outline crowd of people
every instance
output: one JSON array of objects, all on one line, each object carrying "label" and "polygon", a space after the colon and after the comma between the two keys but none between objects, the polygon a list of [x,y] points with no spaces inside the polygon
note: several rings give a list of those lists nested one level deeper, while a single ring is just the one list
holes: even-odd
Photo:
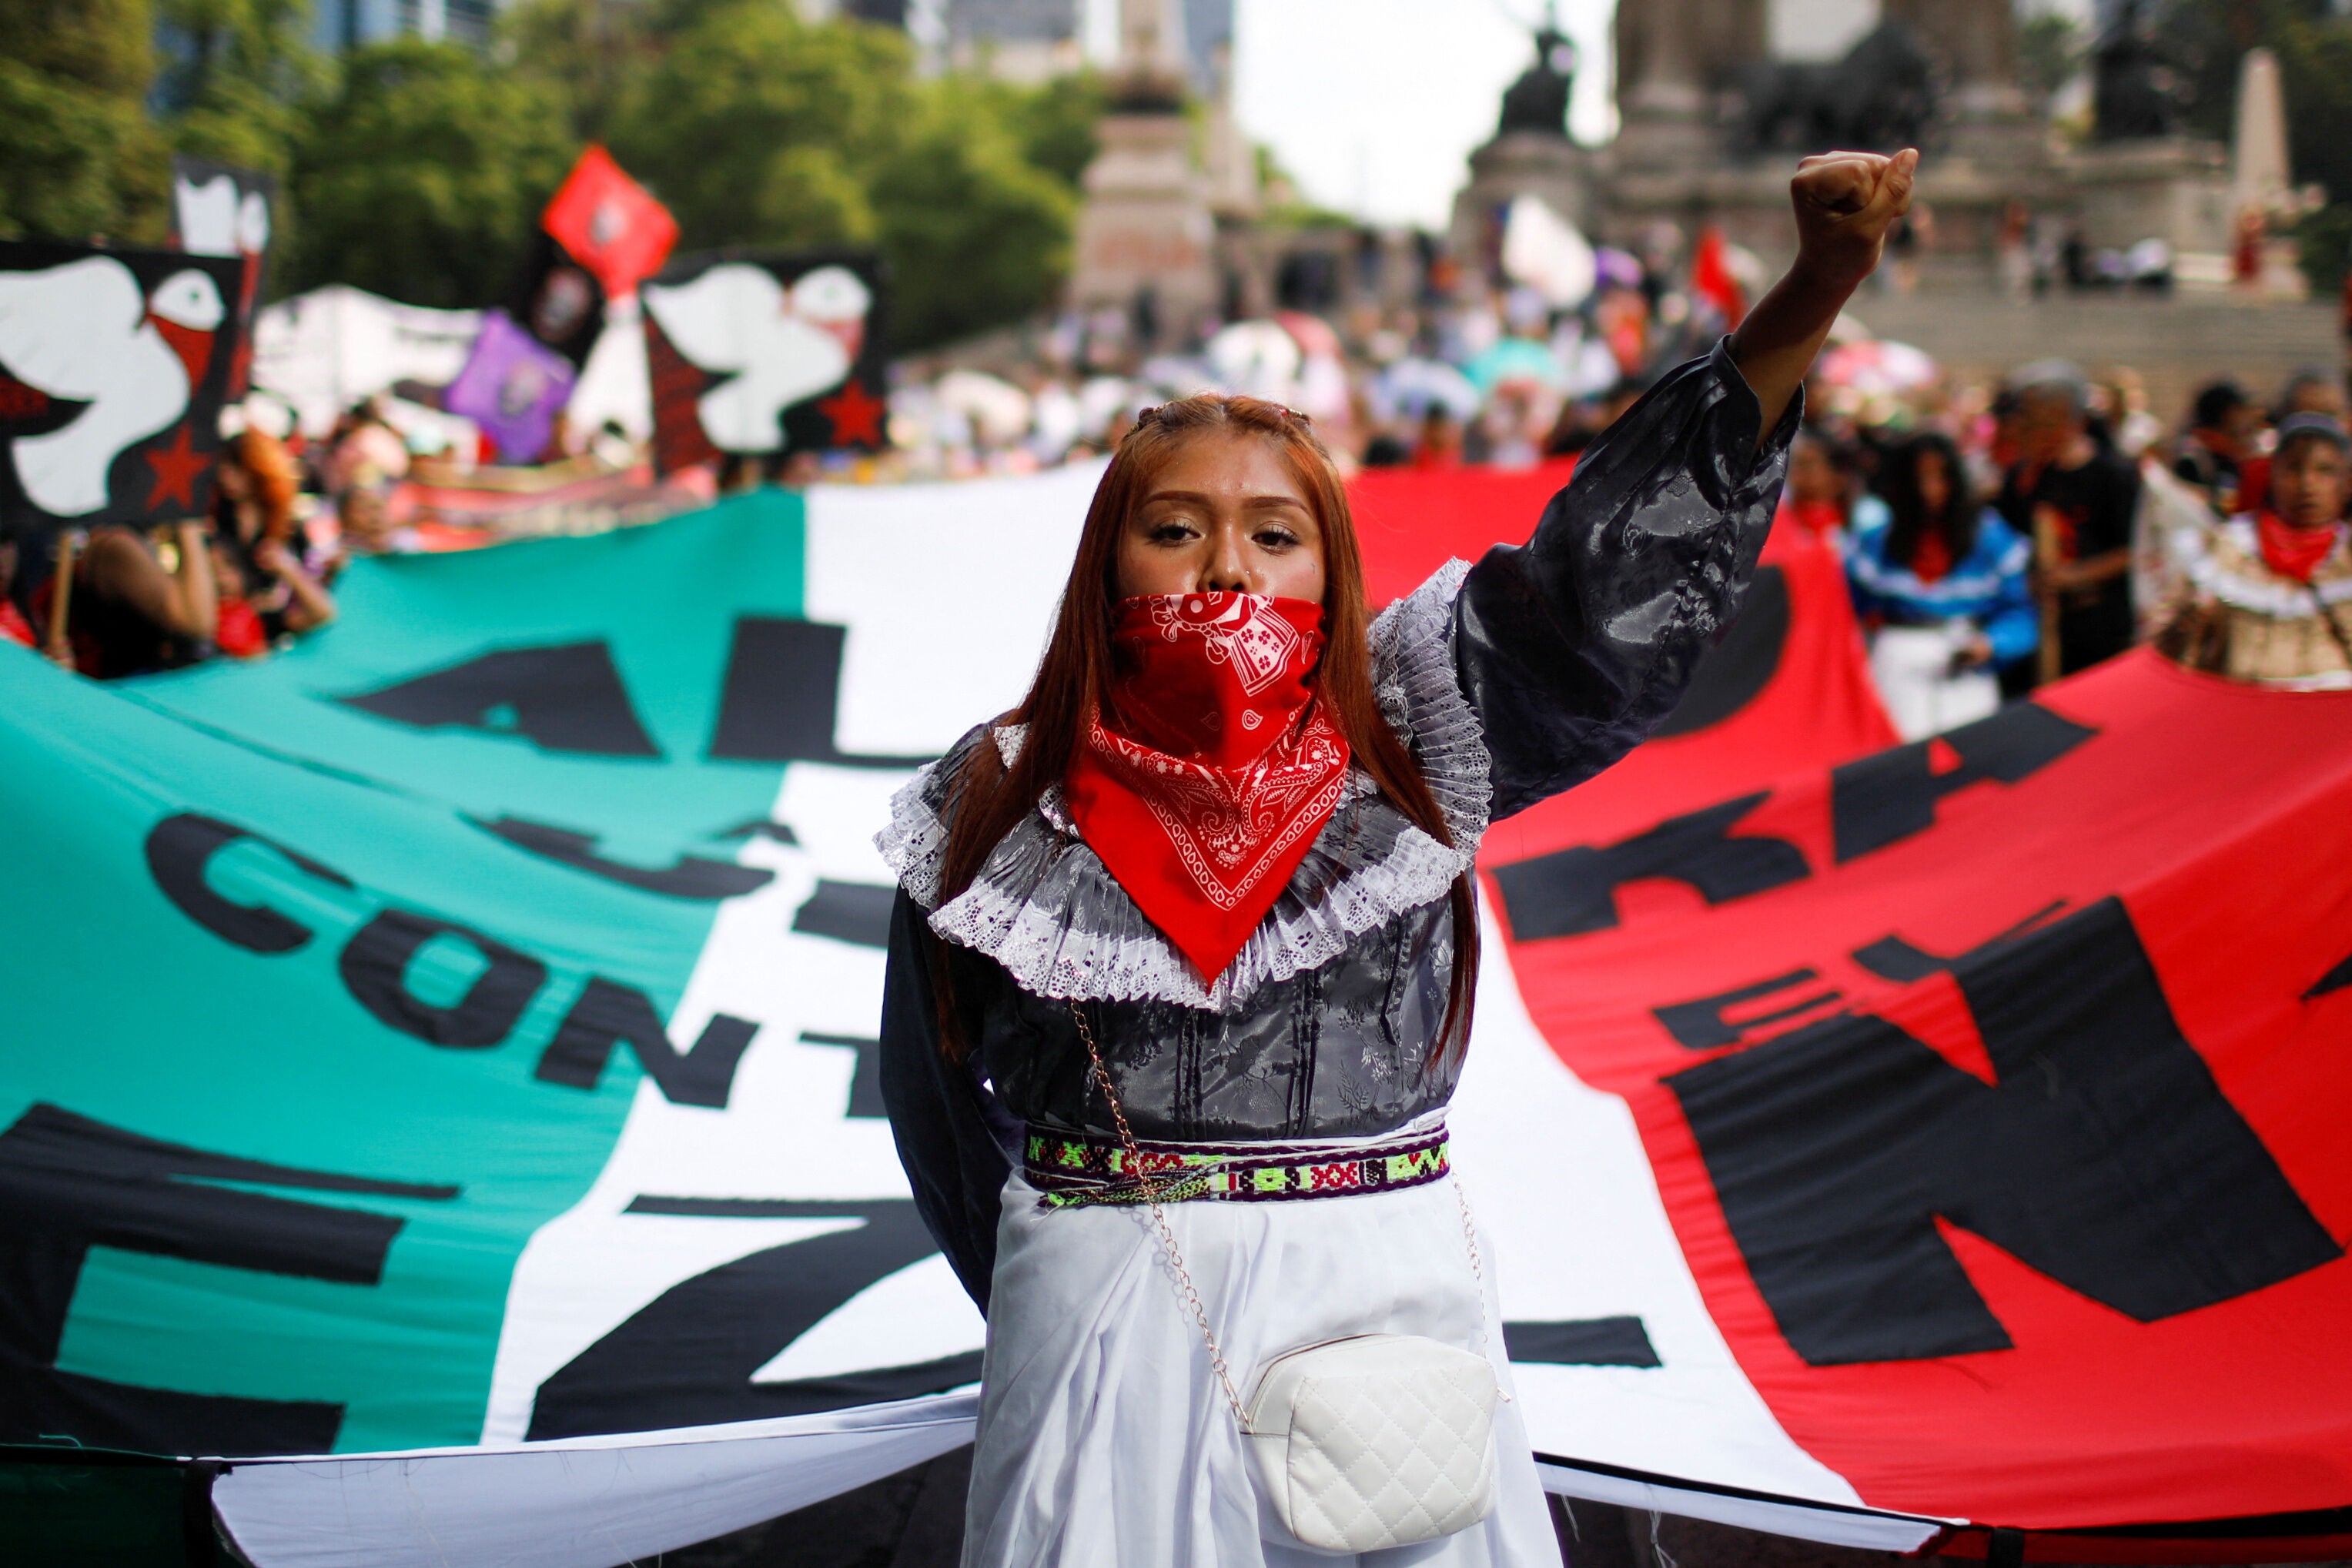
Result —
[{"label": "crowd of people", "polygon": [[0,538],[0,638],[36,648],[85,675],[109,680],[178,668],[216,658],[255,659],[333,621],[338,612],[332,585],[352,557],[414,549],[413,533],[390,525],[386,502],[391,485],[408,465],[407,445],[370,403],[351,410],[327,439],[309,442],[290,427],[283,437],[251,418],[225,439],[213,467],[210,514],[145,529],[112,524],[85,530],[32,529]]},{"label": "crowd of people", "polygon": [[1781,515],[1787,527],[1823,536],[1842,552],[1875,680],[1899,730],[1911,739],[1990,715],[2005,697],[2100,663],[2144,641],[2191,669],[2278,687],[2352,688],[2352,550],[2345,523],[2352,437],[2346,429],[2344,384],[2321,371],[2296,374],[2267,406],[2229,380],[2205,386],[2173,434],[2142,407],[2132,377],[2096,382],[2065,362],[2045,361],[2021,367],[1973,413],[1953,409],[1884,426],[1858,423],[1830,388],[1793,455]]},{"label": "crowd of people", "polygon": [[[2129,371],[2093,377],[2057,361],[2021,366],[1998,386],[1957,386],[1918,351],[1843,332],[1816,364],[1776,527],[1822,538],[1841,553],[1875,680],[1900,732],[1914,738],[1990,715],[2003,700],[2148,642],[2186,666],[2266,685],[2352,688],[2352,550],[2343,524],[2352,454],[2341,379],[2317,370],[2296,375],[2267,402],[2229,380],[2205,386],[2173,430],[2153,413]],[[1248,392],[1303,410],[1351,467],[1523,467],[1574,457],[1673,365],[1705,350],[1739,312],[1738,285],[1721,263],[1684,270],[1604,252],[1597,287],[1580,308],[1557,309],[1527,287],[1465,295],[1439,277],[1414,305],[1339,312],[1346,330],[1297,311],[1213,331],[1196,353],[1140,358],[1123,352],[1123,322],[1068,317],[1035,338],[1027,362],[1000,375],[961,365],[900,377],[884,454],[807,455],[777,470],[736,473],[734,482],[950,478],[1026,472],[1099,455],[1117,444],[1140,407],[1204,388]],[[223,445],[210,517],[146,532],[121,527],[0,544],[0,633],[100,679],[148,673],[217,657],[255,658],[334,619],[334,580],[353,556],[417,549],[416,528],[394,527],[386,499],[413,460],[406,437],[375,403],[361,403],[320,441],[251,418]]]}]

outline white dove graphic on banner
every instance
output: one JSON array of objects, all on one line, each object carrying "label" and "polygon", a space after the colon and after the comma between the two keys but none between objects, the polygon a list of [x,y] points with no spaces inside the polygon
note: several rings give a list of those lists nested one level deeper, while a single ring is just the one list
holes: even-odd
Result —
[{"label": "white dove graphic on banner", "polygon": [[194,268],[172,274],[146,297],[126,265],[99,255],[38,271],[0,272],[0,370],[52,399],[88,405],[59,429],[13,441],[11,455],[26,497],[55,517],[78,517],[102,509],[109,504],[109,473],[119,454],[180,419],[209,361],[214,337],[226,316],[220,288],[207,274]]},{"label": "white dove graphic on banner", "polygon": [[818,267],[786,287],[769,270],[747,262],[719,264],[688,282],[674,286],[646,285],[642,290],[646,308],[678,353],[705,371],[729,377],[701,395],[696,405],[704,434],[720,452],[773,452],[782,442],[780,417],[784,410],[843,382],[862,349],[871,291],[850,269],[837,266]]}]

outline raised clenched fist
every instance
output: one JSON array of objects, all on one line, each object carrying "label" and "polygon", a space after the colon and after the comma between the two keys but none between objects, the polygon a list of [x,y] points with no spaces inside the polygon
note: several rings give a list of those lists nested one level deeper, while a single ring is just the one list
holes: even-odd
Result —
[{"label": "raised clenched fist", "polygon": [[1804,158],[1790,187],[1799,233],[1800,266],[1817,269],[1828,278],[1852,286],[1874,269],[1888,233],[1909,208],[1919,153],[1909,148],[1892,156],[1859,152],[1838,152]]}]

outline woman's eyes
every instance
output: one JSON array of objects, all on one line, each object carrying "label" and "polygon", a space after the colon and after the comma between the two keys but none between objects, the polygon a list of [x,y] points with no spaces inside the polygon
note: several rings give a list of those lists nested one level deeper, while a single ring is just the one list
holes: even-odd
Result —
[{"label": "woman's eyes", "polygon": [[1151,525],[1147,537],[1154,542],[1183,542],[1197,537],[1200,531],[1188,522],[1178,520],[1167,520]]},{"label": "woman's eyes", "polygon": [[1268,526],[1257,530],[1253,537],[1260,548],[1277,551],[1296,547],[1299,541],[1297,536],[1291,530],[1286,528]]}]

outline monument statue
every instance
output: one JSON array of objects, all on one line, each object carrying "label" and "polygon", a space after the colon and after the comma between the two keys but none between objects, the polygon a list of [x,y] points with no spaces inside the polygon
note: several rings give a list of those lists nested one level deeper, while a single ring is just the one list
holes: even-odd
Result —
[{"label": "monument statue", "polygon": [[2094,47],[2094,141],[2101,142],[2168,137],[2179,132],[2191,98],[2188,79],[2143,14],[2141,0],[2125,0],[2113,24]]},{"label": "monument statue", "polygon": [[1939,101],[1937,65],[1916,33],[1903,22],[1889,19],[1858,41],[1843,58],[1832,62],[1749,61],[1733,78],[1743,107],[1738,134],[1741,152],[1758,154],[1812,153],[1840,148],[1891,152],[1925,141]]},{"label": "monument statue", "polygon": [[1571,41],[1557,28],[1556,18],[1548,15],[1546,23],[1535,32],[1536,58],[1534,64],[1506,89],[1502,100],[1497,135],[1530,132],[1566,138],[1566,119],[1579,57]]}]

